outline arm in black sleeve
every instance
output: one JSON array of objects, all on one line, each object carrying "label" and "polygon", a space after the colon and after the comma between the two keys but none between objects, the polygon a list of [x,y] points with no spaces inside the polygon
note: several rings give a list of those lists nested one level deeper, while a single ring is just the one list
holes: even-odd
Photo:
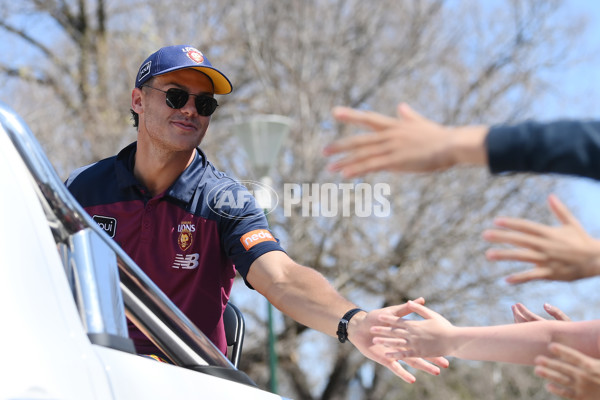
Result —
[{"label": "arm in black sleeve", "polygon": [[491,128],[486,138],[486,146],[488,155],[490,171],[495,174],[503,172],[524,172],[565,174],[582,176],[600,180],[600,121],[559,120],[554,122],[544,123],[530,121],[515,125],[498,125]]}]

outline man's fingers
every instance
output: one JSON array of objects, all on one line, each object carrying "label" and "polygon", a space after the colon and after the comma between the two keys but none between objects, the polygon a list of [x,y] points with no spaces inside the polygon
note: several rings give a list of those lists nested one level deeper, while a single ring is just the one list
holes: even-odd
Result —
[{"label": "man's fingers", "polygon": [[534,368],[535,375],[539,376],[559,385],[567,385],[572,382],[570,375],[566,375],[561,372],[554,369],[550,367],[542,366],[539,365]]},{"label": "man's fingers", "polygon": [[577,368],[573,365],[561,359],[556,359],[545,356],[537,356],[534,361],[536,368],[539,366],[552,371],[552,376],[559,374],[563,376],[558,378],[554,380],[556,383],[565,384],[563,381],[565,376],[570,377],[575,376],[577,372]]},{"label": "man's fingers", "polygon": [[[545,319],[531,311],[521,303],[517,303],[511,306],[515,323],[528,322],[532,321],[545,320]],[[550,316],[559,321],[570,321],[571,319],[563,312],[558,308],[547,303],[544,305],[544,309]]]},{"label": "man's fingers", "polygon": [[[403,317],[413,312],[409,307],[407,303],[404,304],[396,305],[385,308],[388,310],[394,315],[397,317]],[[413,301],[414,303],[423,305],[424,303],[425,305],[425,300],[423,297],[419,297]]]},{"label": "man's fingers", "polygon": [[421,358],[406,358],[402,360],[408,365],[412,367],[423,371],[433,375],[439,375],[440,371],[439,367],[428,362]]},{"label": "man's fingers", "polygon": [[546,386],[546,390],[551,393],[556,395],[567,399],[571,399],[575,400],[576,398],[576,392],[572,389],[571,388],[558,385],[552,383],[548,383]]},{"label": "man's fingers", "polygon": [[562,321],[571,321],[571,318],[566,315],[563,311],[556,307],[549,304],[544,304],[544,308],[548,314],[554,318],[554,319]]},{"label": "man's fingers", "polygon": [[562,203],[556,195],[552,194],[548,198],[548,202],[551,210],[553,213],[562,224],[574,224],[580,226],[579,222],[575,217],[569,210],[564,203]]},{"label": "man's fingers", "polygon": [[418,297],[420,298],[417,298],[413,300],[412,301],[416,303],[421,305],[425,305],[425,301],[426,302],[424,298],[422,297]]},{"label": "man's fingers", "polygon": [[384,142],[387,138],[371,133],[352,136],[339,139],[329,144],[323,149],[323,153],[327,156],[343,152],[352,151],[353,156],[357,153],[357,149],[362,150],[376,148],[376,145]]},{"label": "man's fingers", "polygon": [[404,103],[400,103],[397,108],[397,116],[403,119],[414,120],[424,120],[425,118],[414,110],[408,104]]},{"label": "man's fingers", "polygon": [[550,343],[549,348],[550,352],[555,355],[561,360],[572,365],[577,366],[584,366],[587,356],[576,350],[567,346],[557,343]]},{"label": "man's fingers", "polygon": [[370,328],[370,332],[378,336],[372,339],[374,344],[381,344],[387,347],[400,347],[406,344],[406,340],[404,338],[407,332],[401,328],[396,328],[380,326],[375,326]]},{"label": "man's fingers", "polygon": [[398,123],[396,118],[386,116],[375,112],[358,110],[346,107],[342,107],[338,106],[333,108],[332,113],[334,118],[338,121],[344,123],[348,123],[358,125],[368,129],[377,130],[385,129]]},{"label": "man's fingers", "polygon": [[532,312],[526,307],[521,303],[516,303],[511,307],[512,309],[515,322],[527,322],[539,320],[543,320],[543,318]]},{"label": "man's fingers", "polygon": [[388,368],[391,371],[396,375],[408,383],[414,383],[416,380],[416,378],[402,367],[402,366],[398,361],[394,360],[390,360],[385,364]]},{"label": "man's fingers", "polygon": [[520,310],[513,305],[511,308],[513,315],[513,319],[515,323],[519,323],[528,322],[530,321],[520,312]]},{"label": "man's fingers", "polygon": [[525,248],[518,248],[500,249],[494,248],[486,251],[485,254],[486,258],[491,261],[518,261],[539,264],[548,261],[548,257],[543,253],[538,251]]},{"label": "man's fingers", "polygon": [[341,169],[342,175],[346,178],[351,178],[364,175],[375,172],[390,170],[392,165],[395,160],[391,153],[387,153],[379,156],[375,156],[367,158],[358,162],[355,162]]},{"label": "man's fingers", "polygon": [[542,235],[534,234],[517,230],[510,230],[488,229],[483,232],[482,237],[487,241],[493,243],[506,243],[521,247],[524,247],[536,250],[541,249],[545,247],[546,242],[542,237]]},{"label": "man's fingers", "polygon": [[546,225],[525,219],[520,218],[504,217],[499,217],[494,219],[494,225],[511,230],[516,231],[527,234],[537,236],[545,236],[547,232],[549,227]]},{"label": "man's fingers", "polygon": [[[376,169],[385,166],[389,161],[387,156],[389,153],[389,147],[381,146],[376,144],[374,145],[367,145],[354,149],[348,153],[347,153],[341,158],[329,164],[328,169],[334,172],[342,170],[350,166],[355,167],[359,167],[365,169]],[[331,151],[327,149],[323,151]]]},{"label": "man's fingers", "polygon": [[549,279],[552,274],[552,270],[548,268],[542,267],[537,267],[537,268],[518,273],[512,274],[505,278],[507,283],[514,284],[519,284],[536,280],[542,280]]},{"label": "man's fingers", "polygon": [[424,359],[442,368],[448,368],[450,364],[449,365],[449,361],[446,358],[442,357],[426,357]]},{"label": "man's fingers", "polygon": [[413,301],[409,301],[407,304],[409,309],[424,318],[429,319],[435,318],[441,316],[437,313],[429,309],[423,305]]}]

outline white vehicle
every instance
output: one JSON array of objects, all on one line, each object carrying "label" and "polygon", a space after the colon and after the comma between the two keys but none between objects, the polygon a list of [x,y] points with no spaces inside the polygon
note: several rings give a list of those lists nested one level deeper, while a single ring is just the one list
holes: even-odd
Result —
[{"label": "white vehicle", "polygon": [[[176,307],[104,231],[87,214],[65,188],[36,140],[20,117],[0,102],[0,314],[2,318],[0,362],[0,399],[72,399],[76,400],[95,399],[283,399],[278,396],[259,389],[247,375],[237,369]],[[137,355],[127,334],[126,316],[140,328],[176,365],[170,365]]]}]

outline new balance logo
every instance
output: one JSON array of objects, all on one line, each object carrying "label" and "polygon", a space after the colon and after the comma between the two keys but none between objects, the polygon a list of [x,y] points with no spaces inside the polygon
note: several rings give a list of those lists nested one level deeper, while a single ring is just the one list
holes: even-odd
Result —
[{"label": "new balance logo", "polygon": [[197,268],[199,264],[198,260],[200,255],[197,253],[192,253],[194,254],[189,254],[185,256],[178,254],[175,257],[174,264],[173,262],[172,268],[191,269]]}]

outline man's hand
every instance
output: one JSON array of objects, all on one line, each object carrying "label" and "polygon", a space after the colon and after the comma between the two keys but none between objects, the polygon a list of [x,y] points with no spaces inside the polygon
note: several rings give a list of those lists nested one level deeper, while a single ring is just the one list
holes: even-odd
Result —
[{"label": "man's hand", "polygon": [[[346,311],[357,306],[341,296],[322,275],[315,270],[295,263],[285,252],[273,251],[264,254],[254,261],[247,276],[247,281],[281,311],[298,322],[327,334],[334,336],[338,325],[339,317]],[[359,312],[348,322],[348,340],[367,357],[383,365],[410,384],[416,379],[396,361],[385,357],[386,347],[372,344],[373,336],[370,331],[371,325],[380,324],[378,317],[383,314],[398,317],[411,313],[404,304],[368,312]],[[405,359],[406,364],[433,374],[439,374],[439,368],[421,359]],[[447,360],[435,357],[432,362],[442,367],[448,367]],[[418,301],[424,303],[424,298]]]},{"label": "man's hand", "polygon": [[487,157],[483,142],[488,130],[487,127],[465,127],[458,129],[445,127],[423,117],[411,109],[407,104],[401,103],[398,107],[398,119],[373,112],[356,110],[344,107],[336,107],[333,111],[334,118],[340,122],[364,127],[368,130],[366,134],[340,139],[328,145],[323,151],[326,156],[342,154],[342,158],[328,166],[331,171],[341,172],[345,177],[354,177],[378,171],[415,172],[428,172],[445,169],[457,164],[466,162],[485,165]]},{"label": "man's hand", "polygon": [[555,357],[538,356],[535,360],[535,374],[547,380],[546,388],[549,392],[568,399],[579,400],[595,400],[600,399],[600,360],[588,356],[570,347],[557,343],[550,343],[549,350]]},{"label": "man's hand", "polygon": [[514,284],[528,282],[534,280],[547,280],[572,281],[600,274],[600,241],[589,236],[577,220],[556,196],[552,195],[548,199],[550,208],[561,223],[559,226],[548,226],[523,219],[509,218],[499,218],[495,220],[495,224],[503,229],[493,229],[484,231],[483,238],[489,242],[510,244],[517,247],[508,249],[491,249],[486,252],[487,259],[497,261],[503,260],[520,261],[535,264],[536,268],[511,275],[507,278],[507,282]]},{"label": "man's hand", "polygon": [[[536,314],[531,311],[521,303],[516,303],[511,307],[515,323],[519,323],[545,320],[546,319]],[[563,311],[556,307],[546,303],[544,306],[544,310],[551,316],[556,320],[563,321],[572,321]]]},{"label": "man's hand", "polygon": [[[372,311],[366,314],[362,313],[357,314],[350,322],[349,333],[349,339],[362,354],[386,367],[405,381],[412,384],[416,380],[414,376],[404,369],[397,359],[391,358],[385,355],[391,350],[382,344],[373,343],[374,335],[371,330],[371,327],[384,325],[381,321],[382,316],[386,316],[395,320],[404,316],[412,312],[407,305],[407,304],[393,306]],[[426,359],[409,357],[401,360],[411,367],[425,371],[433,375],[439,375],[440,371],[439,367],[446,368],[450,365],[444,357],[435,357]],[[417,303],[423,304],[425,300],[421,298],[414,301]]]}]

